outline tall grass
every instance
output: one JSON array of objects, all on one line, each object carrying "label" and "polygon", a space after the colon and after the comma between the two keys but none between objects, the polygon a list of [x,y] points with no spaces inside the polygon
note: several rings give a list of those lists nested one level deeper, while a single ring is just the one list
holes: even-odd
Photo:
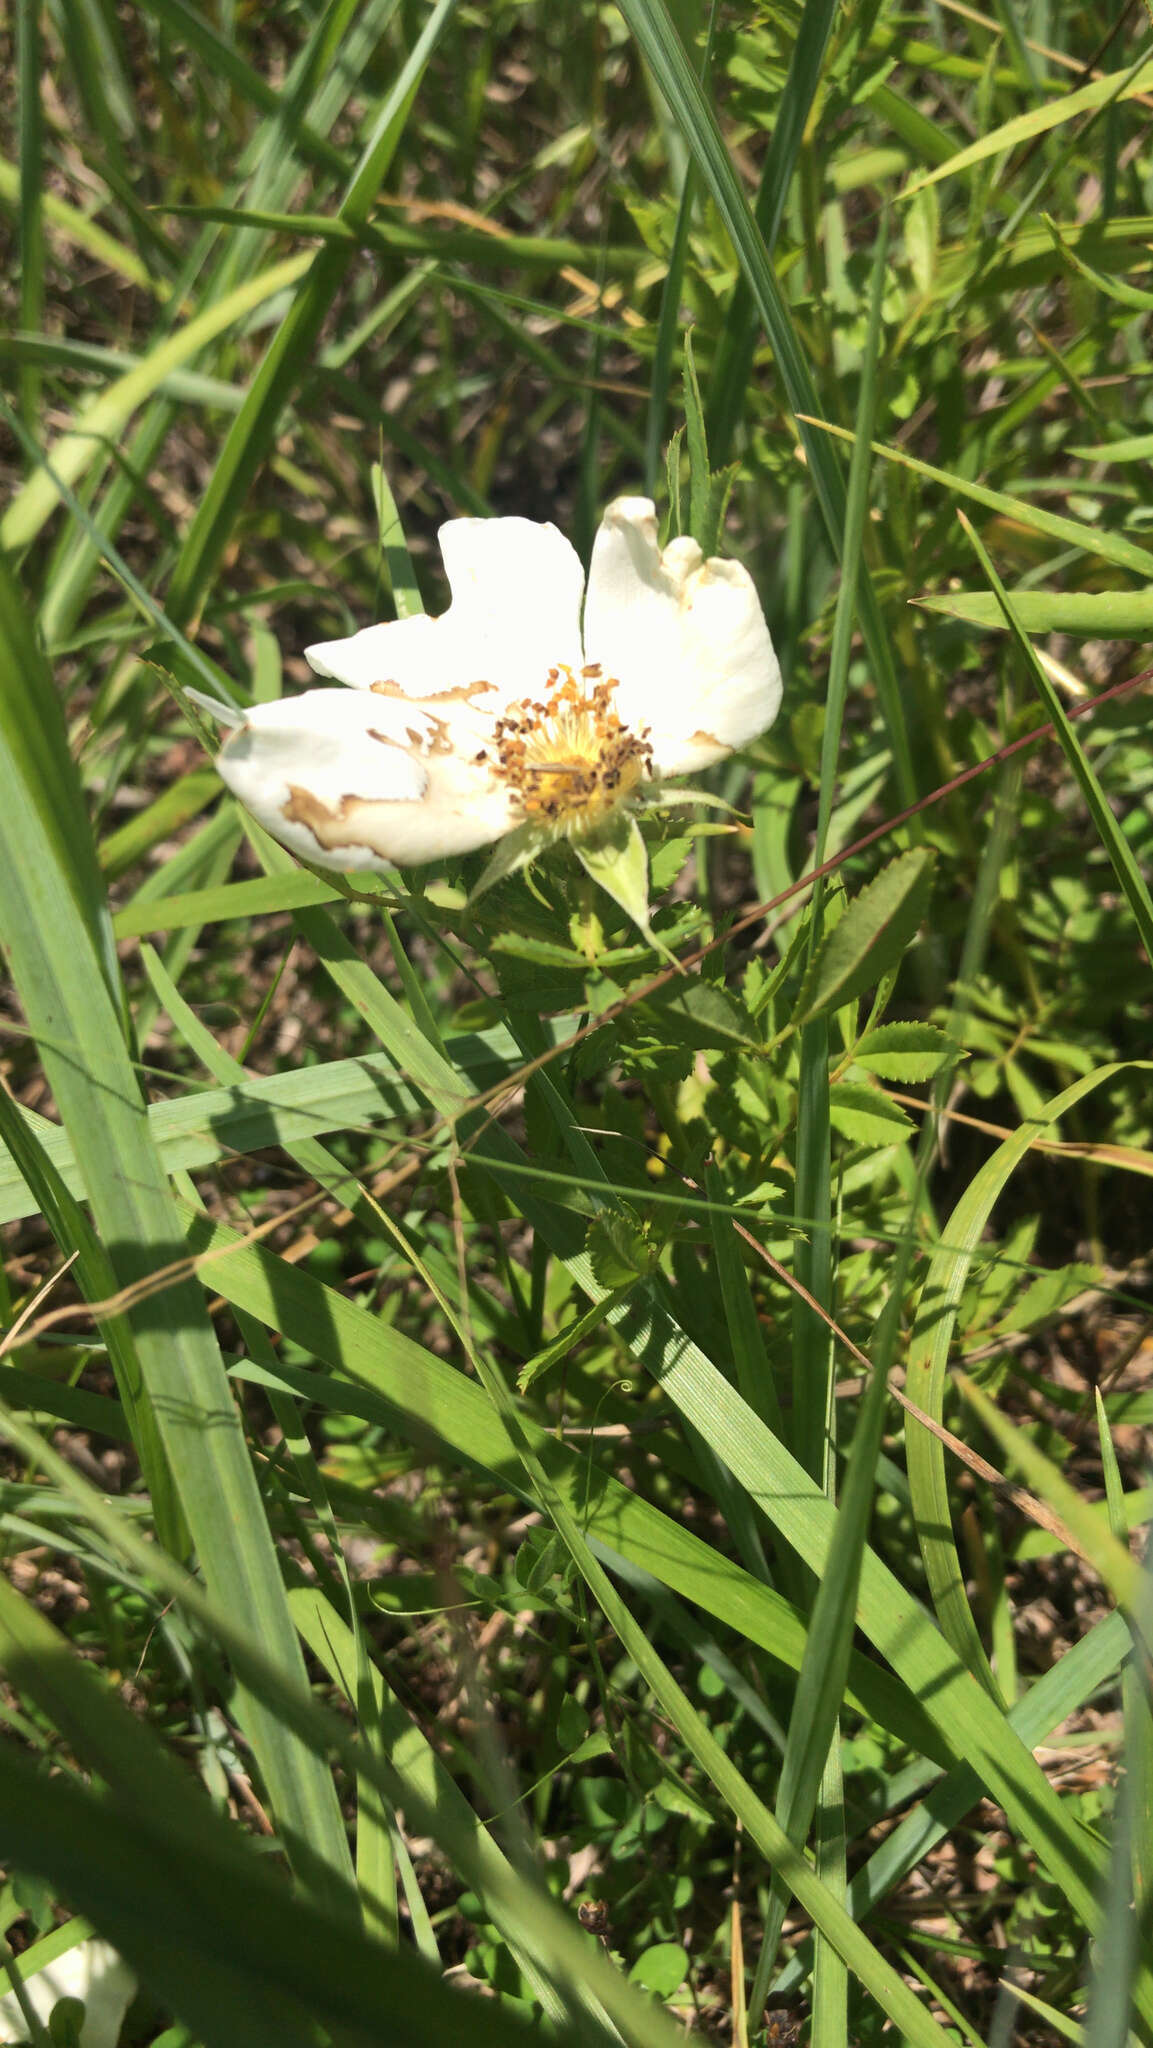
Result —
[{"label": "tall grass", "polygon": [[[14,281],[0,352],[9,494],[0,525],[0,932],[12,979],[0,1121],[3,1282],[2,1921],[17,1981],[95,1927],[140,1975],[125,2043],[560,2041],[913,2042],[1153,2043],[1148,1573],[1130,1546],[1147,1519],[1152,771],[1139,641],[1150,620],[1149,30],[1075,7],[770,9],[343,0],[284,13],[21,0],[0,186]],[[222,793],[187,685],[244,704],[300,686],[304,644],[444,600],[434,528],[462,511],[551,517],[586,544],[608,499],[648,482],[669,532],[715,523],[758,580],[787,683],[779,722],[713,781],[725,808],[646,821],[659,952],[561,850],[474,898],[482,857],[365,884],[301,869]]]}]

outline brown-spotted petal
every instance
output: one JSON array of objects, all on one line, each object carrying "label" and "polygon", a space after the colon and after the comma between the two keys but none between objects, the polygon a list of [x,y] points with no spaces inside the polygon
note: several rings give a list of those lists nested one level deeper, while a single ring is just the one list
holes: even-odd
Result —
[{"label": "brown-spotted petal", "polygon": [[358,688],[383,687],[428,704],[482,678],[501,702],[539,695],[551,667],[580,662],[580,616],[583,574],[576,552],[555,526],[516,517],[452,520],[441,527],[439,538],[453,601],[438,618],[423,616],[369,627],[346,639],[313,645],[305,650],[310,664],[321,674]]},{"label": "brown-spotted petal", "polygon": [[264,828],[291,851],[315,864],[349,872],[415,865],[471,851],[502,835],[515,822],[506,788],[483,759],[486,724],[467,703],[454,719],[387,697],[324,688],[253,708],[217,755],[217,768],[227,785]]}]

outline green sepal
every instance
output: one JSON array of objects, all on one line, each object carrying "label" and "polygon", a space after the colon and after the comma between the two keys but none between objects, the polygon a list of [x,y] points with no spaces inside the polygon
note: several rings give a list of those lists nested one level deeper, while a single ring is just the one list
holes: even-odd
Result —
[{"label": "green sepal", "polygon": [[644,811],[668,810],[680,805],[698,804],[725,811],[731,816],[738,818],[742,815],[730,804],[711,791],[690,787],[672,789],[660,785],[639,795],[634,795],[632,800],[635,806]]},{"label": "green sepal", "polygon": [[529,820],[501,837],[480,878],[471,891],[468,899],[470,907],[494,886],[527,866],[542,850],[547,841],[542,836],[539,825]]},{"label": "green sepal", "polygon": [[649,879],[648,852],[635,819],[625,813],[619,813],[606,822],[595,835],[573,842],[573,850],[591,880],[603,888],[638,927],[648,942],[668,960],[676,959],[651,929],[648,895]]}]

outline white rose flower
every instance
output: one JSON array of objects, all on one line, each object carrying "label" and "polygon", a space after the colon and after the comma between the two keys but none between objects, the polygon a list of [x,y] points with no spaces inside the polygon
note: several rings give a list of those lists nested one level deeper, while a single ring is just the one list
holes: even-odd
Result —
[{"label": "white rose flower", "polygon": [[779,668],[752,581],[735,561],[710,559],[687,537],[659,549],[654,506],[645,498],[620,498],[609,507],[596,537],[582,614],[583,572],[574,548],[554,526],[516,517],[452,519],[438,535],[453,600],[445,614],[381,624],[305,650],[313,669],[350,689],[315,689],[240,712],[197,695],[197,700],[231,730],[216,762],[223,780],[272,837],[312,864],[348,871],[414,866],[465,853],[515,834],[493,867],[505,874],[558,836],[570,837],[587,866],[647,929],[647,901],[637,910],[635,876],[616,887],[601,869],[628,857],[635,871],[640,840],[629,808],[658,794],[664,779],[708,768],[763,732],[776,716],[781,692]]}]

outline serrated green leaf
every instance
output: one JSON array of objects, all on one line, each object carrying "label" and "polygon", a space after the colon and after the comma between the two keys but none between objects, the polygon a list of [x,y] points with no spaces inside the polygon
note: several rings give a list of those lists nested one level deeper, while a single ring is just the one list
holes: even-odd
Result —
[{"label": "serrated green leaf", "polygon": [[707,1051],[736,1045],[746,1049],[759,1043],[742,1005],[726,990],[715,984],[698,980],[686,980],[683,985],[676,985],[662,993],[662,998],[654,1007],[663,1023],[671,1014],[684,1026],[683,1034],[677,1034],[678,1041]]},{"label": "serrated green leaf", "polygon": [[524,1393],[545,1373],[564,1360],[574,1348],[603,1323],[609,1309],[620,1297],[615,1293],[604,1297],[565,1327],[554,1340],[522,1367],[517,1378],[518,1391]]},{"label": "serrated green leaf", "polygon": [[796,1029],[825,1012],[856,999],[899,962],[922,921],[931,893],[934,855],[931,849],[918,849],[895,858],[848,906],[837,925],[821,944],[803,983],[789,1028]]},{"label": "serrated green leaf", "polygon": [[953,1056],[955,1048],[945,1032],[930,1023],[897,1022],[879,1026],[866,1033],[853,1050],[854,1062],[883,1079],[908,1084],[929,1081]]},{"label": "serrated green leaf", "polygon": [[1075,1264],[1042,1271],[1029,1283],[1008,1312],[990,1327],[990,1335],[1024,1331],[1046,1322],[1056,1314],[1076,1295],[1088,1287],[1101,1284],[1100,1270],[1088,1264]]},{"label": "serrated green leaf", "polygon": [[832,1127],[854,1142],[869,1145],[888,1145],[911,1133],[915,1127],[907,1115],[880,1091],[866,1085],[839,1081],[830,1087],[829,1115]]},{"label": "serrated green leaf", "polygon": [[[621,1301],[636,1281],[649,1277],[659,1256],[641,1224],[625,1212],[606,1211],[596,1216],[590,1225],[587,1240],[588,1255],[597,1280],[601,1286],[612,1291]],[[606,1301],[601,1304],[607,1314],[614,1304]]]}]

